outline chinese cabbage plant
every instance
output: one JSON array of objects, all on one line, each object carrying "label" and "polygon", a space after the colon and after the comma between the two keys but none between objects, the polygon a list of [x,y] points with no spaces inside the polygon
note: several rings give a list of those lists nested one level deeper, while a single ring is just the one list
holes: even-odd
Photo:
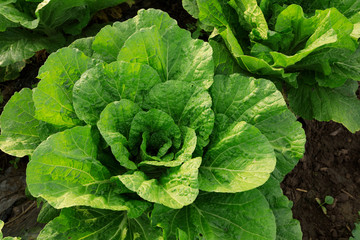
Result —
[{"label": "chinese cabbage plant", "polygon": [[17,78],[19,73],[25,66],[25,60],[30,58],[38,51],[45,49],[50,52],[55,51],[61,47],[66,46],[69,38],[75,39],[70,36],[79,36],[83,29],[88,23],[93,15],[99,10],[119,4],[127,0],[109,0],[105,1],[93,0],[2,0],[0,3],[0,82]]},{"label": "chinese cabbage plant", "polygon": [[[178,27],[176,21],[160,10],[139,10],[137,17],[105,27],[95,37],[80,39],[69,46],[51,54],[39,72],[40,82],[34,90],[24,89],[13,96],[4,109],[0,119],[2,130],[0,145],[3,151],[16,156],[30,155],[30,160],[27,169],[27,183],[30,193],[47,201],[47,205],[61,210],[61,214],[49,222],[39,235],[38,239],[254,239],[301,239],[300,224],[292,218],[291,203],[282,193],[279,182],[293,168],[303,153],[305,138],[301,125],[287,108],[281,94],[270,80],[258,79],[239,74],[226,75],[223,66],[230,58],[212,49],[209,43],[192,39],[189,32]],[[228,69],[232,64],[225,64]]]},{"label": "chinese cabbage plant", "polygon": [[316,119],[322,121],[332,120],[341,123],[352,132],[360,130],[360,102],[355,95],[360,77],[360,51],[358,42],[360,30],[360,5],[357,0],[341,1],[278,0],[274,1],[264,0],[209,0],[183,0],[183,4],[187,11],[201,22],[200,26],[211,32],[210,38],[215,43],[226,47],[225,51],[229,51],[236,61],[239,68],[253,75],[268,77],[276,83],[280,83],[279,88],[283,87],[286,91],[291,109],[297,114],[306,119]]}]

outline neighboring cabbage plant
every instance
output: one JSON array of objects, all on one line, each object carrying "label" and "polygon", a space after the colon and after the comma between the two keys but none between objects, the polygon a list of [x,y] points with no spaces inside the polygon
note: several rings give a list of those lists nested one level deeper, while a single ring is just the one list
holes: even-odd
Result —
[{"label": "neighboring cabbage plant", "polygon": [[[200,26],[211,33],[210,38],[220,44],[225,46],[234,58],[241,69],[253,75],[266,76],[285,89],[291,109],[298,115],[306,119],[316,119],[322,121],[332,120],[341,123],[352,132],[360,130],[360,102],[355,95],[360,77],[360,51],[358,41],[360,34],[360,4],[354,0],[346,1],[277,0],[273,1],[265,0],[183,0],[183,4],[187,11],[201,22]],[[323,9],[314,11],[318,8]]]},{"label": "neighboring cabbage plant", "polygon": [[60,48],[67,45],[68,38],[75,39],[74,36],[79,36],[83,29],[88,23],[93,15],[99,10],[119,4],[127,0],[108,0],[104,1],[98,0],[1,0],[0,3],[0,82],[14,79],[19,76],[19,72],[25,67],[25,60],[29,59],[38,51],[45,49],[49,52],[55,51]]},{"label": "neighboring cabbage plant", "polygon": [[192,39],[189,32],[178,27],[176,21],[160,10],[140,10],[135,18],[104,27],[95,37],[81,39],[49,56],[39,73],[40,82],[34,90],[24,89],[14,95],[5,107],[0,119],[2,130],[0,145],[3,151],[16,156],[30,155],[30,161],[27,167],[27,183],[30,193],[47,201],[46,208],[62,209],[61,213],[47,224],[40,234],[38,239],[257,239],[301,239],[300,224],[292,218],[291,203],[281,192],[280,183],[285,175],[293,168],[303,153],[305,138],[301,125],[287,108],[281,94],[270,80],[252,78],[239,74],[225,74],[234,64],[228,56],[212,49],[209,43]]}]

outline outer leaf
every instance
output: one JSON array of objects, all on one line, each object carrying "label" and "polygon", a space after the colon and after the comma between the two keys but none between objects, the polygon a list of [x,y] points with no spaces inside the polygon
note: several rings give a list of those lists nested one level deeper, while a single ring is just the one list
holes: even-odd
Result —
[{"label": "outer leaf", "polygon": [[176,25],[176,21],[170,17],[167,13],[158,10],[152,9],[147,10],[140,10],[137,16],[124,22],[117,22],[112,25],[114,26],[107,26],[102,29],[95,37],[94,43],[92,47],[94,51],[102,55],[104,59],[108,62],[116,61],[118,54],[124,43],[136,30],[140,30],[142,28],[148,28],[153,26],[157,29],[162,33],[166,32],[166,30],[172,26]]},{"label": "outer leaf", "polygon": [[72,101],[72,90],[75,83],[80,77],[82,73],[96,64],[96,61],[84,55],[85,54],[76,49],[70,48],[63,48],[49,56],[45,64],[40,68],[38,77],[41,79],[37,87],[34,91],[34,95],[33,97],[36,109],[36,118],[38,119],[55,125],[71,127],[80,124],[81,122],[77,117],[74,110]]},{"label": "outer leaf", "polygon": [[125,174],[116,177],[128,188],[133,191],[135,191],[144,199],[151,202],[155,202],[171,208],[181,208],[192,203],[196,198],[199,192],[198,185],[198,169],[201,163],[201,158],[194,158],[177,167],[169,168],[165,174],[158,180],[154,179],[148,180],[147,176],[142,172],[138,171],[131,174]]},{"label": "outer leaf", "polygon": [[130,160],[129,161],[130,154],[126,147],[128,147],[127,140],[129,136],[130,129],[131,123],[134,117],[137,113],[141,111],[141,108],[134,103],[126,99],[122,99],[121,101],[110,103],[103,111],[100,116],[100,120],[98,121],[97,125],[101,133],[105,140],[110,146],[112,152],[121,165],[129,169],[137,169],[136,164]]},{"label": "outer leaf", "polygon": [[199,169],[200,173],[199,177],[200,189],[205,191],[226,192],[237,192],[246,191],[257,187],[266,182],[275,167],[276,159],[274,151],[267,139],[258,129],[251,125],[244,122],[236,122],[224,131],[220,135],[217,141],[211,145],[204,157],[203,163]]},{"label": "outer leaf", "polygon": [[226,239],[257,239],[274,239],[276,234],[276,227],[274,217],[263,195],[257,190],[247,191],[247,192],[232,194],[206,193],[201,194],[192,205],[179,210],[167,208],[160,205],[156,205],[152,213],[152,223],[164,228],[165,233],[169,240],[177,239],[175,235],[181,235],[183,238],[178,239],[203,239],[209,240]]},{"label": "outer leaf", "polygon": [[27,182],[29,190],[33,196],[43,198],[55,208],[62,208],[80,205],[103,209],[120,210],[125,210],[130,211],[131,216],[138,216],[147,208],[148,204],[144,202],[133,200],[129,200],[121,194],[128,192],[124,186],[120,186],[115,183],[110,181],[111,176],[108,170],[96,159],[98,139],[89,125],[84,127],[76,127],[50,136],[46,141],[42,142],[32,155],[32,159],[28,165],[27,170]]},{"label": "outer leaf", "polygon": [[19,92],[14,94],[5,107],[0,118],[1,127],[0,146],[1,150],[7,153],[18,157],[22,157],[26,155],[30,155],[41,142],[39,136],[38,130],[39,126],[39,121],[34,118],[35,113],[35,109],[32,97],[32,90],[25,88]]},{"label": "outer leaf", "polygon": [[[297,74],[295,73],[285,73],[284,69],[272,67],[270,64],[263,60],[252,56],[244,55],[244,52],[242,48],[245,48],[248,40],[243,43],[241,39],[235,34],[236,29],[234,23],[234,18],[237,14],[226,4],[224,0],[197,0],[199,11],[199,20],[206,24],[216,28],[212,35],[220,35],[223,39],[227,47],[238,63],[244,70],[261,75],[270,75],[284,78],[288,82],[296,86],[295,82]],[[242,33],[243,35],[247,33]]]},{"label": "outer leaf", "polygon": [[225,126],[234,122],[244,121],[253,125],[267,138],[274,149],[277,159],[277,164],[276,169],[272,174],[277,180],[281,181],[286,174],[292,170],[304,153],[305,135],[300,123],[295,121],[297,120],[288,109],[281,93],[278,91],[273,83],[264,79],[254,79],[236,74],[234,74],[229,77],[221,76],[216,76],[214,83],[211,89],[211,95],[215,106],[213,106],[216,116],[225,115],[227,119],[225,119]]},{"label": "outer leaf", "polygon": [[266,183],[259,188],[260,192],[265,196],[276,219],[276,240],[302,240],[302,233],[299,221],[294,219],[293,218],[291,209],[293,205],[291,201],[289,201],[287,197],[283,195],[283,193],[280,187],[280,182],[274,178],[272,176]]},{"label": "outer leaf", "polygon": [[151,240],[161,239],[161,230],[156,228],[151,227],[149,219],[144,215],[135,219],[131,219],[123,212],[78,207],[76,208],[63,209],[61,215],[45,226],[45,227],[40,233],[37,239],[42,240],[70,239],[75,240],[85,239],[88,240],[104,239],[113,240],[118,239],[131,240],[135,239],[144,240],[142,239]]},{"label": "outer leaf", "polygon": [[39,19],[35,18],[28,13],[25,12],[27,10],[32,10],[31,8],[31,4],[29,4],[22,6],[25,10],[25,11],[20,11],[14,4],[10,3],[5,5],[2,4],[0,8],[0,15],[4,16],[5,18],[14,23],[16,23],[20,24],[24,27],[30,29],[34,29],[38,26],[39,22]]},{"label": "outer leaf", "polygon": [[355,93],[358,87],[358,83],[350,80],[341,87],[332,89],[315,85],[301,84],[298,89],[290,89],[289,94],[290,107],[298,114],[307,119],[311,119],[314,118],[320,121],[326,121],[333,120],[342,124],[352,132],[360,131],[360,102],[357,98]]},{"label": "outer leaf", "polygon": [[18,24],[13,22],[7,19],[7,18],[0,14],[0,32],[4,32],[7,28],[13,27],[17,27],[20,25]]},{"label": "outer leaf", "polygon": [[12,29],[5,32],[0,33],[0,67],[6,66],[12,64],[22,61],[29,58],[34,55],[38,51],[44,49],[49,49],[58,48],[62,45],[64,40],[62,36],[56,35],[53,37],[46,37],[42,35],[32,33],[26,30],[18,29]]},{"label": "outer leaf", "polygon": [[[319,11],[316,16],[313,16],[314,20],[310,19],[304,19],[300,6],[294,5],[290,6],[279,15],[277,22],[283,20],[284,16],[281,15],[290,14],[287,18],[291,18],[291,14],[298,14],[298,19],[301,23],[297,30],[302,30],[306,32],[309,32],[308,28],[311,23],[315,24],[316,28],[306,43],[305,47],[294,55],[288,56],[278,52],[273,52],[269,53],[273,56],[275,67],[287,67],[292,65],[309,55],[311,53],[326,45],[333,47],[343,48],[355,51],[357,47],[357,44],[350,35],[353,30],[353,24],[348,19],[335,9],[330,9],[323,11]],[[301,33],[295,41],[293,44],[296,46],[302,39],[306,37],[307,34]],[[283,25],[285,24],[280,22],[279,24]],[[300,26],[304,24],[306,26]],[[298,9],[296,12],[295,8]]]},{"label": "outer leaf", "polygon": [[160,31],[154,26],[150,28],[144,28],[139,30],[126,40],[118,56],[118,60],[142,63],[149,65],[155,69],[161,77],[162,81],[175,80],[190,82],[200,85],[202,84],[205,88],[209,88],[212,83],[213,71],[212,50],[209,44],[199,40],[195,40],[191,38],[190,32],[175,26],[170,27],[165,33]]},{"label": "outer leaf", "polygon": [[59,216],[60,212],[60,210],[53,207],[47,202],[44,202],[37,218],[37,222],[42,223],[48,223],[55,218]]},{"label": "outer leaf", "polygon": [[190,83],[179,81],[169,81],[158,85],[157,85],[151,89],[146,99],[147,104],[149,107],[161,110],[169,114],[178,126],[186,126],[195,129],[198,143],[201,149],[208,144],[209,140],[208,139],[212,131],[214,123],[214,114],[211,109],[212,101],[208,92],[202,88],[196,87],[196,85]]},{"label": "outer leaf", "polygon": [[99,65],[87,71],[81,77],[79,81],[75,84],[73,92],[74,104],[74,108],[78,117],[87,123],[93,125],[99,120],[100,114],[107,104],[123,99],[128,99],[137,103],[142,103],[146,94],[153,86],[161,81],[156,71],[147,65],[135,63],[115,62],[107,65]]},{"label": "outer leaf", "polygon": [[230,74],[242,71],[240,67],[235,61],[235,60],[225,45],[219,43],[213,40],[209,40],[209,42],[213,50],[213,55],[215,70],[215,75],[218,74],[230,75]]},{"label": "outer leaf", "polygon": [[[360,47],[354,52],[344,49],[334,48],[331,49],[320,51],[312,54],[307,58],[297,64],[296,69],[301,69],[299,68],[307,69],[315,71],[315,78],[318,83],[320,87],[327,87],[334,88],[342,86],[347,80],[351,79],[356,81],[360,81],[360,70],[359,66],[360,60]],[[325,72],[321,69],[327,69]]]},{"label": "outer leaf", "polygon": [[[74,35],[81,33],[81,29],[85,27],[90,19],[90,9],[86,5],[84,0],[62,0],[61,2],[52,0],[47,1],[42,1],[37,7],[35,13],[38,19],[40,19],[40,27],[44,28],[46,32],[54,32],[56,28],[60,27],[66,33]],[[67,22],[71,22],[71,24],[67,24]]]}]

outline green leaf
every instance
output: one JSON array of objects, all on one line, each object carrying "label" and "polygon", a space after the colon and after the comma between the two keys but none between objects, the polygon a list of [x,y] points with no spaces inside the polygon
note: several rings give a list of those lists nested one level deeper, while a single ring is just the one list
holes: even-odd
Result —
[{"label": "green leaf", "polygon": [[98,135],[88,126],[82,127],[75,127],[53,135],[49,137],[46,141],[42,142],[34,152],[27,168],[27,183],[30,193],[36,197],[41,197],[55,208],[62,208],[80,205],[103,209],[120,210],[126,210],[133,216],[138,216],[148,207],[147,203],[140,201],[129,199],[122,194],[129,192],[126,188],[110,180],[111,176],[109,171],[96,159],[97,155]]},{"label": "green leaf", "polygon": [[237,74],[234,74],[228,77],[219,75],[215,77],[214,83],[211,89],[211,94],[214,104],[213,108],[216,116],[225,115],[225,127],[235,122],[244,121],[256,127],[269,141],[275,151],[277,162],[276,168],[272,175],[281,182],[286,174],[292,170],[304,153],[305,135],[300,123],[296,121],[295,116],[289,111],[281,93],[277,90],[275,85],[268,80],[251,78]]},{"label": "green leaf", "polygon": [[301,227],[299,221],[293,218],[292,210],[291,209],[293,205],[291,201],[284,195],[280,186],[280,182],[273,177],[271,177],[266,183],[259,188],[260,192],[265,196],[275,217],[276,223],[276,240],[302,240],[302,234]]},{"label": "green leaf", "polygon": [[0,146],[1,150],[11,155],[21,157],[32,154],[35,148],[41,143],[38,131],[39,125],[39,121],[34,117],[35,113],[35,109],[32,97],[32,90],[25,88],[17,93],[15,93],[4,108],[0,118],[1,127]]},{"label": "green leaf", "polygon": [[[349,240],[359,240],[360,238],[360,222],[358,221],[354,224],[355,226],[351,234],[352,234],[352,237],[349,238]],[[360,215],[360,211],[358,214]]]},{"label": "green leaf", "polygon": [[237,192],[246,191],[260,186],[266,182],[275,167],[276,161],[274,150],[265,136],[255,127],[245,122],[236,122],[224,131],[220,133],[218,139],[212,143],[204,157],[203,163],[199,170],[199,181],[201,190],[214,192]]},{"label": "green leaf", "polygon": [[314,85],[309,85],[305,83],[301,84],[298,89],[290,89],[288,94],[290,106],[295,113],[307,119],[314,119],[321,121],[328,121],[332,120],[341,123],[352,132],[360,131],[360,103],[355,93],[358,87],[358,83],[354,81],[349,80],[342,87],[334,88],[321,87],[316,84]]},{"label": "green leaf", "polygon": [[144,63],[154,68],[160,75],[162,81],[175,80],[190,82],[209,88],[212,83],[213,71],[212,50],[209,44],[199,40],[193,40],[189,32],[176,26],[169,27],[164,33],[159,31],[154,25],[153,27],[140,29],[127,39],[118,56],[119,61]]},{"label": "green leaf", "polygon": [[306,43],[303,49],[290,56],[277,52],[271,52],[274,62],[273,66],[278,67],[287,67],[293,65],[313,52],[325,46],[330,47],[335,47],[355,51],[357,47],[356,41],[350,36],[353,30],[353,24],[348,19],[335,9],[330,9],[322,11],[318,11],[316,15],[310,19],[303,18],[305,17],[300,6],[296,5],[292,5],[279,14],[275,28],[278,31],[285,31],[287,25],[290,20],[298,23],[293,26],[293,32],[296,32],[295,38],[291,44],[295,47],[306,39]]},{"label": "green leaf", "polygon": [[21,25],[26,28],[31,29],[35,29],[37,26],[38,28],[39,20],[30,14],[26,12],[26,10],[30,10],[30,4],[24,4],[22,7],[26,9],[25,11],[20,11],[14,4],[10,3],[11,4],[1,5],[0,10],[0,14],[10,21]]},{"label": "green leaf", "polygon": [[129,161],[130,154],[127,148],[128,147],[127,140],[129,136],[130,129],[132,120],[137,113],[141,111],[141,108],[134,103],[126,99],[122,99],[122,100],[108,104],[105,109],[101,112],[100,119],[97,124],[101,134],[109,145],[114,156],[119,161],[121,165],[129,169],[137,169],[136,164],[130,160]]},{"label": "green leaf", "polygon": [[[140,112],[136,114],[132,121],[128,140],[129,148],[132,154],[136,157],[139,153],[139,149],[143,161],[149,160],[166,161],[163,157],[165,155],[163,151],[167,152],[171,147],[175,150],[180,149],[181,143],[181,132],[179,128],[175,123],[171,116],[160,110],[155,109],[151,109],[147,112]],[[141,143],[146,141],[145,146]],[[141,145],[140,150],[138,147]],[[170,142],[170,145],[167,144]]]},{"label": "green leaf", "polygon": [[185,162],[181,166],[170,168],[158,179],[149,179],[143,172],[137,171],[132,174],[124,174],[116,177],[130,190],[137,192],[139,196],[148,201],[158,203],[171,208],[181,208],[194,202],[199,192],[198,185],[198,169],[201,163],[201,158],[195,158]]},{"label": "green leaf", "polygon": [[40,68],[38,77],[41,79],[37,87],[34,91],[33,97],[36,109],[36,118],[38,119],[55,125],[71,127],[80,124],[81,122],[76,115],[73,106],[72,90],[75,83],[86,70],[94,66],[97,62],[87,56],[79,50],[71,48],[63,48],[50,55],[44,65]]},{"label": "green leaf", "polygon": [[57,31],[55,29],[59,28],[68,34],[76,35],[81,33],[82,28],[86,26],[90,19],[90,9],[86,5],[85,0],[64,0],[60,2],[52,0],[47,1],[42,1],[37,7],[35,12],[36,18],[40,19],[39,28],[43,28],[46,33],[50,34]]},{"label": "green leaf", "polygon": [[60,216],[56,218],[48,224],[45,227],[40,233],[37,239],[42,240],[68,239],[77,240],[84,239],[88,240],[93,239],[105,239],[144,240],[160,240],[162,234],[160,229],[151,227],[150,221],[146,215],[136,218],[129,218],[126,214],[126,212],[121,212],[97,209],[79,207],[77,208],[73,208],[63,209]]},{"label": "green leaf", "polygon": [[2,32],[6,31],[6,29],[13,27],[17,27],[21,24],[15,23],[13,22],[7,19],[7,18],[0,14],[0,32]]},{"label": "green leaf", "polygon": [[[356,81],[360,81],[360,70],[359,66],[360,62],[360,47],[354,52],[346,49],[334,48],[331,49],[326,49],[312,54],[307,58],[297,64],[296,68],[299,69],[301,68],[315,71],[315,78],[318,83],[320,87],[327,87],[334,88],[342,86],[347,80],[351,79]],[[323,71],[324,68],[327,71]]]},{"label": "green leaf", "polygon": [[146,102],[149,107],[161,110],[169,114],[178,126],[184,126],[189,127],[195,130],[199,146],[201,149],[208,144],[210,135],[212,131],[214,123],[214,114],[211,109],[212,101],[208,92],[202,88],[197,87],[195,84],[179,81],[170,81],[160,84],[158,84],[152,88],[147,97]]},{"label": "green leaf", "polygon": [[4,32],[0,32],[0,67],[2,67],[22,61],[31,57],[38,51],[44,49],[48,49],[59,48],[64,44],[64,40],[62,36],[56,35],[51,37],[47,37],[43,35],[33,33],[27,30],[21,29],[10,29]]},{"label": "green leaf", "polygon": [[215,70],[215,75],[219,74],[228,75],[232,74],[233,73],[240,72],[242,71],[240,67],[236,62],[229,51],[224,44],[221,44],[213,40],[209,40],[209,42],[213,50],[213,55]]},{"label": "green leaf", "polygon": [[227,3],[231,6],[236,10],[239,16],[239,20],[240,24],[243,24],[245,29],[251,31],[251,38],[267,39],[268,26],[264,16],[260,8],[257,4],[257,0],[231,0]]},{"label": "green leaf", "polygon": [[141,105],[145,96],[152,87],[161,81],[156,71],[147,65],[135,63],[118,62],[114,62],[110,64],[100,64],[85,72],[74,86],[73,93],[74,108],[77,115],[80,119],[91,125],[95,125],[98,120],[102,111],[109,103],[123,99],[128,99]]},{"label": "green leaf", "polygon": [[109,63],[110,62],[116,61],[121,48],[123,47],[124,43],[134,32],[143,28],[148,28],[153,26],[161,32],[166,32],[166,30],[172,26],[176,25],[176,21],[170,17],[167,13],[154,9],[147,10],[139,10],[138,15],[133,18],[123,22],[117,22],[112,25],[114,26],[107,26],[102,29],[96,36],[92,47],[94,51],[102,55],[104,60]]},{"label": "green leaf", "polygon": [[60,212],[60,210],[53,207],[47,202],[44,202],[42,207],[37,218],[37,222],[42,223],[47,223],[54,219],[55,218],[59,216]]},{"label": "green leaf", "polygon": [[171,240],[178,239],[176,236],[181,234],[184,237],[179,239],[204,239],[208,240],[227,239],[244,239],[249,240],[254,239],[275,239],[276,231],[275,219],[264,196],[258,190],[254,190],[245,192],[233,194],[213,193],[201,193],[194,203],[187,207],[180,209],[172,209],[156,204],[151,216],[153,224],[163,228],[168,239]]}]

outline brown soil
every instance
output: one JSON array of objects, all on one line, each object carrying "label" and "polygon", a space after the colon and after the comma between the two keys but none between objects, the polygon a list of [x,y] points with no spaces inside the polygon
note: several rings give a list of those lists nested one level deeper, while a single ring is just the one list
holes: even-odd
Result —
[{"label": "brown soil", "polygon": [[[285,179],[282,185],[285,194],[294,202],[293,213],[295,218],[299,219],[305,239],[348,239],[354,226],[354,222],[359,218],[358,211],[360,211],[360,190],[358,186],[360,182],[360,133],[352,134],[339,124],[333,123],[322,123],[315,121],[305,121],[304,126],[306,133],[307,139],[305,156],[291,173]],[[0,151],[0,219],[6,222],[3,232],[5,236],[22,236],[22,239],[35,239],[36,233],[43,226],[35,221],[39,210],[35,201],[25,196],[25,171],[27,162],[26,158],[20,160],[16,169],[12,162],[16,159]],[[138,9],[151,7],[161,9],[168,12],[170,16],[176,19],[181,27],[189,29],[193,28],[196,21],[182,9],[181,0],[175,1],[144,0],[131,7],[125,4],[102,11],[93,18],[91,24],[98,23],[102,24],[118,20],[122,21],[135,16]],[[47,57],[45,53],[40,51],[29,63],[22,72],[20,78],[14,81],[0,83],[0,89],[3,96],[3,102],[0,106],[0,113],[4,105],[15,91],[19,91],[24,87],[32,87],[37,83],[36,76],[39,68]],[[334,204],[326,206],[328,214],[324,214],[315,198],[324,199],[327,195],[335,198]]]},{"label": "brown soil", "polygon": [[[282,184],[283,191],[294,204],[293,211],[294,217],[300,220],[301,225],[304,236],[303,239],[319,239],[323,240],[336,239],[348,239],[354,226],[354,222],[359,219],[358,211],[360,211],[360,188],[358,187],[360,183],[360,132],[352,134],[341,125],[333,122],[328,122],[306,121],[305,128],[307,140],[306,145],[306,152],[303,158],[291,173],[287,175]],[[324,213],[314,198],[318,198],[324,201],[325,196],[332,196],[335,200],[332,205],[327,205],[327,214]]]}]

